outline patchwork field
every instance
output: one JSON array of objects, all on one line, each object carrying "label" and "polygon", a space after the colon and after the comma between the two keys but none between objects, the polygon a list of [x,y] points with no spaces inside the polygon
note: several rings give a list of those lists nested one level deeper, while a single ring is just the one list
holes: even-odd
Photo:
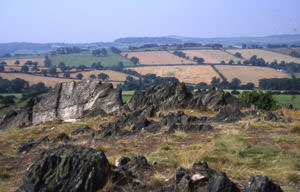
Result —
[{"label": "patchwork field", "polygon": [[266,62],[272,62],[276,60],[277,60],[277,62],[285,61],[286,62],[292,62],[299,63],[300,65],[300,58],[297,58],[282,54],[260,49],[229,49],[227,51],[233,54],[235,54],[237,52],[241,53],[242,55],[245,59],[249,59],[254,55],[255,55],[259,58],[263,58]]},{"label": "patchwork field", "polygon": [[216,67],[225,77],[229,81],[230,81],[234,78],[239,78],[242,82],[242,84],[247,84],[245,83],[251,82],[255,84],[255,86],[258,86],[259,80],[259,79],[268,78],[290,78],[290,76],[289,75],[285,73],[279,72],[274,69],[266,67],[244,66],[235,66],[221,65],[217,65]]},{"label": "patchwork field", "polygon": [[224,61],[227,63],[231,60],[232,60],[236,63],[239,61],[243,61],[243,59],[240,59],[223,51],[219,50],[186,50],[182,52],[186,53],[190,58],[193,58],[194,56],[203,58],[204,59],[204,63],[211,63],[218,64],[222,62],[220,61]]},{"label": "patchwork field", "polygon": [[139,63],[143,65],[150,65],[169,64],[196,64],[195,62],[187,59],[182,58],[165,51],[152,51],[150,52],[123,52],[122,54],[123,56],[127,55],[127,58],[135,57],[139,58]]},{"label": "patchwork field", "polygon": [[29,58],[23,58],[13,59],[9,59],[1,60],[0,58],[0,62],[4,61],[8,64],[7,65],[11,66],[15,66],[15,61],[18,60],[19,60],[20,64],[18,65],[20,66],[24,65],[25,62],[30,60],[30,61],[34,62],[38,62],[39,67],[40,66],[44,66],[44,62],[45,58],[43,57],[33,57]]},{"label": "patchwork field", "polygon": [[131,68],[129,69],[134,70],[143,75],[151,73],[163,77],[174,77],[178,78],[179,81],[187,83],[191,83],[196,84],[201,82],[210,83],[213,77],[219,77],[219,75],[215,72],[211,66],[206,66],[193,65],[189,66],[170,66],[150,67],[141,67]]}]

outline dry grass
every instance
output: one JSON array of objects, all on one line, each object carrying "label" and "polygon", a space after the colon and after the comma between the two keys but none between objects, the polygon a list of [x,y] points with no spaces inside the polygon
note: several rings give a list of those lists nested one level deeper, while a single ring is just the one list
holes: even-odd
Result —
[{"label": "dry grass", "polygon": [[146,75],[144,74],[153,73],[157,75],[157,76],[166,77],[175,77],[179,79],[179,81],[187,83],[195,83],[203,82],[210,83],[213,77],[219,77],[219,75],[213,70],[211,66],[187,65],[189,66],[170,66],[150,67],[141,67],[131,68],[129,69],[134,70],[141,74]]},{"label": "dry grass", "polygon": [[230,81],[234,78],[239,78],[242,82],[242,84],[247,84],[245,83],[251,82],[255,84],[255,86],[258,86],[259,80],[259,79],[268,78],[290,78],[290,75],[289,75],[285,73],[279,72],[274,69],[273,69],[266,67],[245,66],[237,66],[221,65],[217,65],[216,67],[225,77],[229,81]]},{"label": "dry grass", "polygon": [[15,64],[14,64],[16,60],[19,60],[20,64],[19,64],[20,66],[24,65],[25,62],[30,60],[30,61],[34,62],[38,62],[38,66],[44,66],[44,62],[45,58],[43,57],[34,57],[30,58],[25,58],[15,59],[11,59],[1,60],[0,58],[0,62],[3,61],[4,61],[8,64],[6,65],[15,66]]},{"label": "dry grass", "polygon": [[182,52],[186,53],[190,58],[193,58],[194,56],[198,57],[203,58],[205,63],[211,63],[218,64],[222,62],[220,61],[224,61],[227,63],[231,60],[232,60],[236,63],[239,61],[243,62],[243,59],[240,59],[225,52],[220,50],[187,50]]},{"label": "dry grass", "polygon": [[234,54],[237,52],[241,53],[244,59],[249,59],[254,55],[255,55],[259,58],[263,58],[266,62],[272,62],[275,60],[277,60],[277,62],[285,61],[286,62],[295,62],[300,64],[300,58],[297,58],[282,54],[260,49],[231,49],[227,50],[227,51],[233,54]]},{"label": "dry grass", "polygon": [[128,54],[127,58],[135,57],[139,58],[140,65],[141,64],[146,65],[150,65],[169,64],[195,64],[195,62],[187,59],[182,58],[172,54],[165,51],[153,51],[149,52],[123,52],[122,54],[123,56],[127,54]]}]

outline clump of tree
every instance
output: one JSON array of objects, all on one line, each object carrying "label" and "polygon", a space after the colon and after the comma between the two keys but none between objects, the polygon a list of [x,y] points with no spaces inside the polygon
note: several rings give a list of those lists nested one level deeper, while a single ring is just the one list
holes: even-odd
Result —
[{"label": "clump of tree", "polygon": [[112,53],[114,53],[120,55],[121,54],[121,50],[119,50],[119,49],[115,47],[111,47],[110,49]]},{"label": "clump of tree", "polygon": [[243,58],[241,53],[240,52],[236,52],[234,55],[235,57],[243,59],[241,58]]},{"label": "clump of tree", "polygon": [[97,62],[92,63],[91,68],[94,69],[99,70],[104,68],[102,65],[101,61]]},{"label": "clump of tree", "polygon": [[300,79],[298,78],[288,79],[290,78],[272,78],[270,79],[260,79],[259,82],[259,88],[263,89],[280,90],[300,90]]},{"label": "clump of tree", "polygon": [[71,47],[62,47],[58,48],[54,51],[51,52],[51,55],[61,54],[61,55],[65,54],[80,53],[82,50],[78,47],[75,46]]},{"label": "clump of tree", "polygon": [[275,99],[273,98],[272,93],[271,91],[263,91],[259,89],[260,90],[245,91],[240,95],[240,99],[244,101],[249,104],[253,104],[257,106],[257,107],[261,109],[268,110],[276,108],[277,104]]},{"label": "clump of tree", "polygon": [[77,79],[81,80],[83,77],[82,73],[78,73],[76,76]]},{"label": "clump of tree", "polygon": [[173,54],[180,57],[188,59],[190,58],[187,56],[186,55],[184,52],[180,51],[174,51]]},{"label": "clump of tree", "polygon": [[199,64],[203,64],[204,63],[204,59],[202,58],[200,58],[196,56],[195,57],[194,55],[193,60]]},{"label": "clump of tree", "polygon": [[293,57],[300,58],[300,53],[296,51],[292,51],[289,55]]},{"label": "clump of tree", "polygon": [[103,80],[108,80],[109,79],[109,75],[108,75],[104,73],[100,73],[97,75],[98,79],[105,81]]},{"label": "clump of tree", "polygon": [[139,62],[139,58],[135,57],[131,57],[130,60],[134,65],[137,65]]},{"label": "clump of tree", "polygon": [[95,56],[107,56],[108,54],[107,50],[104,48],[100,49],[97,49],[92,51],[92,55]]},{"label": "clump of tree", "polygon": [[44,65],[46,67],[51,67],[52,65],[52,63],[48,56],[45,56]]}]

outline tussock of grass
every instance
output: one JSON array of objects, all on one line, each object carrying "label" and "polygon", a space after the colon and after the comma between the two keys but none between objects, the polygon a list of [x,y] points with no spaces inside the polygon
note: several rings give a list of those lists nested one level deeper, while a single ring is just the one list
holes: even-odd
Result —
[{"label": "tussock of grass", "polygon": [[287,178],[288,181],[291,182],[298,184],[300,183],[300,174],[294,173],[292,173],[288,175]]},{"label": "tussock of grass", "polygon": [[176,132],[171,135],[172,138],[181,139],[188,139],[191,137],[189,135],[182,131],[174,131]]},{"label": "tussock of grass", "polygon": [[272,134],[269,136],[275,140],[275,141],[279,143],[283,142],[288,143],[290,144],[295,143],[296,139],[295,136],[288,135],[276,134]]},{"label": "tussock of grass", "polygon": [[173,169],[177,168],[178,164],[177,163],[177,159],[176,150],[178,149],[177,142],[171,141],[165,141],[160,148],[153,152],[147,153],[146,156],[150,161],[154,161],[158,162],[159,165],[161,165],[166,168],[173,168]]},{"label": "tussock of grass", "polygon": [[266,121],[262,121],[254,123],[253,123],[249,125],[249,127],[245,130],[248,131],[265,130],[269,130],[275,128],[288,128],[289,125],[285,123],[280,122]]},{"label": "tussock of grass", "polygon": [[300,123],[294,123],[291,127],[290,132],[293,133],[300,133]]}]

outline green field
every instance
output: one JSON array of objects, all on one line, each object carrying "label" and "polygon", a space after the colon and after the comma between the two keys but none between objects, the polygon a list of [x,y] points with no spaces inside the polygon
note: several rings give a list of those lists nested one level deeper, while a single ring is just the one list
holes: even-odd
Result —
[{"label": "green field", "polygon": [[300,78],[300,73],[294,73],[294,74],[296,78]]},{"label": "green field", "polygon": [[276,100],[279,104],[281,106],[285,104],[289,104],[288,103],[292,104],[294,108],[300,109],[300,95],[273,95]]},{"label": "green field", "polygon": [[125,66],[133,66],[133,63],[129,60],[122,56],[113,53],[109,51],[108,50],[108,55],[104,57],[100,56],[93,56],[91,52],[87,51],[84,52],[71,54],[49,56],[50,60],[51,60],[52,64],[58,66],[59,62],[64,62],[66,66],[71,66],[69,67],[76,66],[84,65],[86,66],[90,66],[93,64],[92,63],[101,61],[104,67],[108,67],[117,66],[120,61],[123,62],[124,67]]}]

